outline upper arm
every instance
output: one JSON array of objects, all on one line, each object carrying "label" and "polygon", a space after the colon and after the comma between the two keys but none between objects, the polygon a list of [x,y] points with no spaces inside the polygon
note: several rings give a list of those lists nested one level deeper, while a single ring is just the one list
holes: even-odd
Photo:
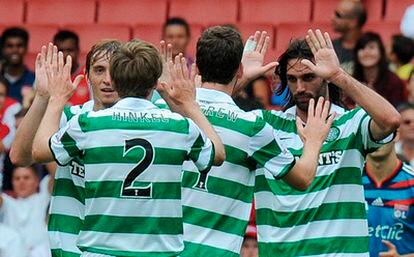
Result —
[{"label": "upper arm", "polygon": [[213,143],[211,141],[201,130],[194,122],[188,119],[189,123],[189,134],[191,147],[188,153],[188,158],[192,160],[197,167],[199,171],[206,171],[210,170],[210,169],[213,164],[215,156],[215,152]]}]

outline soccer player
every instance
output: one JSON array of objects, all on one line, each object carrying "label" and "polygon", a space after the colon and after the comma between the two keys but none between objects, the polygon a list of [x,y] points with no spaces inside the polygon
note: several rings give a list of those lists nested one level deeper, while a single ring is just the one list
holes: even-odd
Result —
[{"label": "soccer player", "polygon": [[[76,246],[76,242],[84,215],[84,166],[80,160],[74,160],[69,165],[57,167],[50,206],[50,215],[48,221],[49,236],[53,257],[67,257],[80,256],[81,252]],[[95,44],[87,55],[86,66],[86,76],[93,92],[94,99],[78,106],[65,107],[61,115],[60,127],[64,127],[71,118],[76,114],[93,110],[99,110],[112,106],[118,99],[118,95],[113,88],[109,72],[109,61],[112,54],[122,44],[116,40],[104,40]],[[34,102],[18,128],[10,153],[11,159],[15,165],[28,166],[34,162],[31,152],[34,137],[45,111],[50,96],[48,90],[49,85],[46,72],[46,66],[51,66],[53,54],[57,55],[57,48],[49,44],[47,50],[44,46],[36,61],[36,92]]]},{"label": "soccer player", "polygon": [[34,159],[38,162],[46,162],[55,159],[61,165],[65,165],[75,158],[79,158],[84,163],[85,187],[85,216],[77,243],[84,256],[177,256],[183,250],[182,232],[181,179],[182,163],[188,159],[194,161],[200,171],[205,172],[209,170],[212,164],[220,165],[225,157],[224,146],[203,114],[195,100],[195,92],[193,84],[188,77],[187,67],[182,63],[170,64],[171,83],[162,85],[162,91],[171,109],[187,116],[186,118],[177,113],[159,109],[149,101],[162,71],[162,63],[158,51],[151,45],[143,41],[133,40],[123,45],[113,53],[110,62],[110,72],[113,84],[121,99],[112,107],[104,110],[83,113],[71,119],[66,127],[57,132],[59,122],[58,117],[77,84],[70,81],[70,56],[63,67],[63,54],[59,53],[59,61],[52,66],[48,73],[49,84],[54,86],[49,88],[50,97],[46,111],[35,137],[32,151]]},{"label": "soccer player", "polygon": [[368,206],[368,221],[370,242],[369,247],[370,256],[393,257],[414,257],[414,171],[409,165],[399,160],[395,151],[395,142],[383,146],[376,151],[367,156],[363,180],[365,196]]},{"label": "soccer player", "polygon": [[[329,130],[333,117],[327,119],[329,104],[320,99],[316,109],[312,103],[309,112],[312,121],[304,128],[299,124],[305,143],[305,150],[302,157],[296,161],[288,151],[282,147],[272,127],[252,113],[245,112],[236,106],[231,97],[238,79],[242,77],[242,69],[243,44],[240,34],[229,26],[218,26],[210,28],[203,32],[197,44],[197,54],[196,63],[202,79],[202,85],[197,90],[197,100],[206,116],[221,138],[225,146],[226,152],[226,159],[223,165],[219,167],[213,167],[207,177],[201,176],[196,167],[189,162],[184,166],[182,195],[183,199],[184,239],[186,245],[181,257],[239,256],[243,239],[249,219],[253,199],[255,174],[254,170],[258,167],[263,167],[274,177],[304,190],[313,178],[320,148]],[[264,32],[259,39],[259,33],[256,33],[256,48],[246,51],[262,59],[269,43],[269,39]],[[161,48],[165,55],[166,49],[164,44]]]},{"label": "soccer player", "polygon": [[305,123],[309,122],[308,107],[312,100],[324,96],[329,96],[329,88],[328,81],[340,88],[360,106],[352,111],[346,111],[336,105],[332,105],[330,112],[339,112],[321,149],[315,179],[306,191],[298,191],[283,181],[278,182],[265,171],[257,173],[255,198],[256,202],[256,219],[258,227],[259,256],[330,256],[357,257],[368,256],[368,230],[361,176],[366,154],[375,150],[384,143],[390,142],[400,122],[400,115],[384,98],[354,79],[341,69],[328,33],[323,34],[318,30],[314,32],[310,30],[305,40],[296,40],[291,42],[288,48],[280,57],[277,72],[280,77],[282,87],[289,87],[292,107],[283,112],[271,111],[263,111],[259,114],[278,131],[282,142],[289,146],[289,151],[297,158],[303,154],[303,144],[295,127],[295,119],[299,118]]}]

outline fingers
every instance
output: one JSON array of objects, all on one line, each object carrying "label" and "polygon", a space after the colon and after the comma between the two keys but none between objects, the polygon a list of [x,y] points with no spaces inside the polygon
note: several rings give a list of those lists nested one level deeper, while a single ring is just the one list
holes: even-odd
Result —
[{"label": "fingers", "polygon": [[324,104],[321,116],[322,118],[322,119],[326,120],[327,116],[328,118],[330,108],[330,104],[329,100],[326,100],[324,103]]},{"label": "fingers", "polygon": [[270,41],[270,37],[268,36],[266,36],[262,49],[260,51],[261,54],[264,55],[266,54],[268,47],[269,49]]},{"label": "fingers", "polygon": [[314,117],[315,109],[314,111],[315,107],[315,101],[313,98],[309,100],[308,111],[308,117]]},{"label": "fingers", "polygon": [[79,75],[75,78],[73,82],[73,86],[76,88],[79,84],[84,78],[84,75],[80,74],[82,75]]},{"label": "fingers", "polygon": [[314,32],[312,31],[314,30],[308,30],[308,34],[310,41],[310,42],[314,47],[314,48],[317,52],[321,47],[321,46]]},{"label": "fingers", "polygon": [[394,244],[387,240],[382,240],[382,243],[387,246],[388,249],[391,250],[396,250],[396,248]]},{"label": "fingers", "polygon": [[171,61],[173,60],[172,53],[172,46],[171,44],[167,44],[167,53],[166,60],[168,61],[172,60]]},{"label": "fingers", "polygon": [[[186,58],[182,57],[181,60],[181,67],[183,74],[184,78],[186,79],[190,78],[190,75],[188,69]],[[190,80],[193,81],[195,80]]]},{"label": "fingers", "polygon": [[191,81],[195,81],[195,79],[197,75],[197,70],[196,63],[194,63],[191,65],[190,76]]},{"label": "fingers", "polygon": [[326,48],[327,46],[327,42],[326,44],[325,39],[324,37],[319,29],[318,28],[315,32],[317,39],[319,43],[322,48]]},{"label": "fingers", "polygon": [[270,71],[272,71],[280,64],[277,62],[272,62],[268,64],[267,64],[261,68],[264,70],[262,70],[262,74],[265,74]]},{"label": "fingers", "polygon": [[46,61],[46,53],[47,49],[46,46],[42,46],[40,54],[39,65],[41,65],[41,66],[45,65]]},{"label": "fingers", "polygon": [[267,32],[266,31],[262,31],[260,35],[260,38],[256,47],[256,51],[261,52],[267,35]]},{"label": "fingers", "polygon": [[55,46],[53,46],[53,50],[51,63],[52,71],[55,74],[57,74],[58,70],[58,54],[57,47]]},{"label": "fingers", "polygon": [[[316,105],[314,116],[315,117],[320,118],[322,113],[322,110],[324,106],[324,99],[323,97],[319,97],[318,101]],[[311,115],[310,117],[312,117]]]},{"label": "fingers", "polygon": [[162,58],[162,61],[165,62],[166,62],[167,51],[166,48],[166,44],[164,40],[160,41],[160,46],[159,51]]},{"label": "fingers", "polygon": [[70,80],[71,78],[71,72],[72,60],[70,55],[67,56],[66,60],[66,64],[63,67],[63,65],[63,53],[61,52],[59,52],[59,59],[60,65],[58,66],[62,65],[62,69],[61,67],[64,78]]},{"label": "fingers", "polygon": [[63,54],[60,50],[58,53],[58,72],[61,73],[64,71],[64,59]]},{"label": "fingers", "polygon": [[183,72],[182,68],[181,63],[182,54],[181,53],[179,54],[175,57],[174,64],[174,68],[176,75],[177,79],[181,80],[184,76],[183,77]]},{"label": "fingers", "polygon": [[314,72],[316,68],[315,64],[313,64],[310,60],[306,59],[303,59],[302,58],[301,63],[306,66],[311,70]]},{"label": "fingers", "polygon": [[47,64],[51,64],[52,60],[53,50],[53,45],[54,44],[50,43],[48,45],[46,57],[46,62]]},{"label": "fingers", "polygon": [[336,117],[336,112],[333,112],[328,118],[326,121],[326,125],[330,128],[332,126],[333,122]]},{"label": "fingers", "polygon": [[256,42],[254,36],[250,36],[248,40],[247,40],[243,51],[246,52],[253,52],[255,50],[256,46]]},{"label": "fingers", "polygon": [[42,58],[41,53],[38,53],[36,57],[35,64],[35,68],[36,70],[41,68],[42,66],[42,60],[41,62]]},{"label": "fingers", "polygon": [[304,138],[304,129],[302,120],[298,117],[300,116],[296,116],[296,125],[297,131],[300,137],[300,138]]},{"label": "fingers", "polygon": [[333,49],[333,46],[332,41],[330,37],[329,33],[325,32],[324,35],[325,40],[327,44],[327,47],[331,49]]}]

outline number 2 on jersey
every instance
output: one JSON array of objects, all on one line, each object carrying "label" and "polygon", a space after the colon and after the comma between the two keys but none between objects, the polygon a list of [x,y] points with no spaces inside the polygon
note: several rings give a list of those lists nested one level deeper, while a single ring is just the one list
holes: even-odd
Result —
[{"label": "number 2 on jersey", "polygon": [[146,169],[150,166],[153,161],[154,157],[154,150],[150,142],[144,139],[138,138],[127,140],[125,142],[123,156],[125,157],[131,149],[138,147],[142,148],[144,150],[144,154],[143,158],[128,174],[126,178],[123,183],[121,194],[121,196],[127,197],[146,198],[150,198],[152,195],[152,183],[146,186],[140,186],[142,187],[135,186],[134,188],[133,184]]}]

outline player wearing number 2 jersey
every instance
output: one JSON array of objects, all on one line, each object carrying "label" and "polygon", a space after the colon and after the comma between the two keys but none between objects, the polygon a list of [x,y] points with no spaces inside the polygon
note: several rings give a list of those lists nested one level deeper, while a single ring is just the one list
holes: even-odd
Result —
[{"label": "player wearing number 2 jersey", "polygon": [[[193,89],[189,89],[191,83],[183,77],[185,72],[181,62],[170,66],[174,79],[169,85],[164,85],[165,91],[164,95],[173,110],[184,114],[192,120],[166,110],[160,110],[148,101],[156,85],[162,70],[161,60],[157,51],[153,46],[141,41],[132,41],[125,44],[111,56],[110,71],[114,87],[121,98],[113,107],[95,112],[88,112],[72,118],[66,127],[57,132],[55,113],[61,110],[74,88],[69,75],[70,60],[61,68],[63,61],[57,61],[58,68],[50,69],[49,76],[56,88],[50,88],[50,97],[49,104],[34,141],[33,156],[36,161],[43,162],[55,158],[58,163],[65,165],[74,158],[80,158],[85,165],[85,217],[77,244],[84,256],[177,256],[183,249],[182,236],[181,177],[182,163],[187,159],[193,160],[201,171],[208,171],[212,164],[221,164],[224,157],[224,147],[195,102]],[[46,138],[50,138],[50,149]],[[204,134],[197,125],[203,128]]]}]

